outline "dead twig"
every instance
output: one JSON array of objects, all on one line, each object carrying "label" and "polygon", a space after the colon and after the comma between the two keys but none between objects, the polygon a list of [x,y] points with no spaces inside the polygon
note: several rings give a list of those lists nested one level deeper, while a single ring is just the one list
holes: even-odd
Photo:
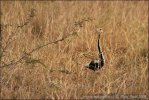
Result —
[{"label": "dead twig", "polygon": [[35,15],[35,9],[31,9],[31,11],[28,18],[23,24],[19,25],[17,25],[15,31],[11,32],[9,36],[8,37],[8,38],[5,42],[5,46],[2,45],[2,39],[3,41],[2,36],[2,32],[3,30],[2,29],[5,28],[9,27],[9,26],[13,27],[13,25],[9,25],[9,24],[4,25],[0,24],[0,30],[1,30],[0,35],[0,63],[2,61],[2,57],[4,57],[4,52],[5,54],[6,50],[12,42],[13,40],[13,38],[16,32],[20,29],[21,29],[29,24]]},{"label": "dead twig", "polygon": [[[50,44],[54,44],[53,43],[55,44],[61,41],[63,41],[71,36],[76,35],[77,35],[77,32],[74,32],[64,37],[62,37],[62,38],[55,41],[49,42],[43,45],[37,47],[33,49],[29,52],[27,54],[29,55],[34,52]],[[1,68],[2,68],[13,65],[18,64],[20,61],[21,63],[21,59],[22,60],[28,55],[25,55],[21,57],[17,60],[12,62],[11,62],[7,64],[5,64],[1,66],[0,67]]]},{"label": "dead twig", "polygon": [[[79,35],[77,34],[79,31],[79,29],[76,29],[76,30],[72,32],[72,33],[57,40],[48,42],[48,43],[41,45],[37,47],[26,53],[17,60],[14,60],[8,63],[4,63],[3,65],[0,65],[0,68],[2,68],[10,66],[15,65],[19,63],[29,55],[38,50],[49,45],[49,44],[53,44],[54,43],[55,44],[61,41],[63,41],[68,38],[75,35]],[[22,28],[21,29],[25,26],[29,24],[28,23],[32,20],[30,19],[35,16],[35,11],[34,8],[31,12],[29,20],[28,18],[27,20],[24,24],[20,25],[18,25],[16,30],[18,30],[18,28]],[[77,27],[81,28],[81,25],[80,24],[84,23],[86,21],[92,21],[92,19],[90,18],[86,18],[88,19],[84,19],[80,21],[75,23],[75,29]],[[11,40],[12,36],[10,36],[10,38],[9,37],[7,42],[9,42],[5,44],[9,44],[10,39]],[[8,48],[7,47],[9,45],[6,45],[6,46],[4,49]],[[5,50],[2,51],[4,52]]]}]

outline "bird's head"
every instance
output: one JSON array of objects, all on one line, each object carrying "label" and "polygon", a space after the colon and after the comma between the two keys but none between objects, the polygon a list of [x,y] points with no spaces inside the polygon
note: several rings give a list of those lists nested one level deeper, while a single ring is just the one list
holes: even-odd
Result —
[{"label": "bird's head", "polygon": [[97,28],[96,30],[99,36],[100,36],[103,32],[102,28]]}]

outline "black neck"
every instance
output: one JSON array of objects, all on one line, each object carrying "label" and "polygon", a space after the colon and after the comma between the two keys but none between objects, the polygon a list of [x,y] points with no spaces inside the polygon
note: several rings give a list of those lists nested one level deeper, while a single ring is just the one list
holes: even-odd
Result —
[{"label": "black neck", "polygon": [[100,33],[98,36],[98,51],[100,55],[102,52],[100,46]]},{"label": "black neck", "polygon": [[98,36],[98,47],[99,57],[101,62],[99,63],[100,67],[104,66],[104,62],[105,64],[104,59],[100,46],[100,33]]}]

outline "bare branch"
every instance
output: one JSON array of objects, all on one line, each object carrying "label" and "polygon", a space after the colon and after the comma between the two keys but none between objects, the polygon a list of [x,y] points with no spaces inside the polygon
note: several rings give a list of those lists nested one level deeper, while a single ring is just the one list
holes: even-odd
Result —
[{"label": "bare branch", "polygon": [[[70,34],[64,37],[63,37],[60,39],[50,42],[47,43],[43,45],[37,47],[33,49],[29,52],[27,53],[28,55],[44,47],[50,44],[54,44],[53,43],[55,44],[61,41],[63,41],[71,36],[76,35],[77,35],[77,32],[74,32]],[[7,67],[8,66],[17,64],[27,56],[27,55],[25,55],[21,57],[17,60],[13,62],[6,64],[5,64],[1,66],[0,67],[1,68]]]},{"label": "bare branch", "polygon": [[5,43],[5,45],[3,48],[2,43],[2,32],[3,30],[1,29],[6,28],[10,26],[13,27],[13,25],[8,24],[4,25],[3,26],[1,22],[0,25],[0,32],[1,30],[0,35],[0,60],[1,62],[4,53],[8,47],[12,42],[13,40],[12,41],[14,34],[18,31],[19,27],[21,29],[26,26],[28,25],[35,15],[35,11],[37,11],[35,9],[31,9],[31,11],[29,15],[29,18],[21,25],[17,25],[15,31],[10,33],[9,37],[8,38]]},{"label": "bare branch", "polygon": [[[2,65],[0,65],[0,68],[3,68],[8,66],[15,65],[19,63],[29,55],[34,52],[50,44],[54,44],[53,43],[55,44],[61,41],[63,41],[68,38],[75,35],[79,35],[77,34],[80,28],[81,26],[82,28],[82,24],[86,21],[89,22],[87,21],[91,21],[94,19],[88,18],[86,19],[84,19],[80,21],[76,22],[75,23],[75,28],[79,27],[79,29],[77,29],[70,34],[57,40],[51,42],[51,41],[47,43],[37,47],[31,50],[30,52],[26,53],[25,54],[25,55],[21,57],[17,60],[14,60],[9,63]],[[22,28],[28,24],[31,19],[29,19],[23,24],[18,26],[17,29],[20,28]],[[35,16],[34,11],[35,11],[34,8],[31,12],[30,18],[34,17]],[[7,46],[6,44],[5,50],[7,47]],[[8,44],[10,43],[7,43],[7,45]],[[9,38],[8,41],[9,42]]]}]

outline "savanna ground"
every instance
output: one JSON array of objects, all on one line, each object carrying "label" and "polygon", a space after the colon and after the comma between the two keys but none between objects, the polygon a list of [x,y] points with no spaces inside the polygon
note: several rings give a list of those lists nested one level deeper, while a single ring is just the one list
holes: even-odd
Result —
[{"label": "savanna ground", "polygon": [[[148,2],[146,1],[69,1],[1,1],[1,60],[1,98],[6,99],[10,99],[14,98],[19,99],[38,99],[51,98],[55,99],[82,98],[85,96],[103,94],[147,94],[148,83],[147,78],[148,80]],[[85,68],[84,65],[90,62],[92,58],[97,58],[97,37],[96,28],[99,27],[103,27],[103,33],[101,37],[101,45],[103,53],[105,57],[105,64],[103,68],[96,72]],[[58,40],[72,33],[77,33],[73,35],[63,39],[60,41],[47,45],[28,54],[28,52],[49,42]],[[14,64],[14,62],[24,56],[21,60]],[[11,64],[8,67],[7,64]]]}]

